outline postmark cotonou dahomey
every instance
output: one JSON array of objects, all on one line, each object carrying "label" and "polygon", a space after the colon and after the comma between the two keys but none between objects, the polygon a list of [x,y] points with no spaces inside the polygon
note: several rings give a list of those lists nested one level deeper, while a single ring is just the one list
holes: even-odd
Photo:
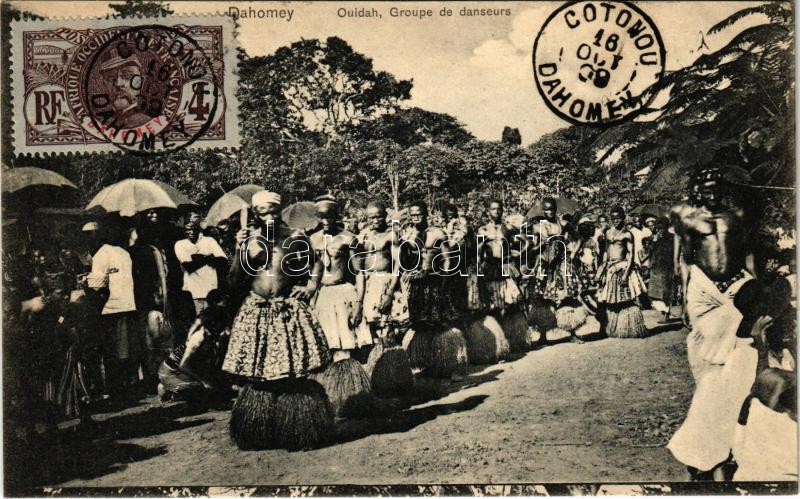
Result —
[{"label": "postmark cotonou dahomey", "polygon": [[126,151],[141,154],[158,154],[186,148],[237,147],[240,141],[236,87],[238,83],[233,23],[227,16],[204,16],[95,20],[26,20],[12,22],[12,96],[15,154],[38,153]]},{"label": "postmark cotonou dahomey", "polygon": [[654,22],[638,6],[625,2],[584,0],[565,4],[550,15],[535,38],[533,50],[533,71],[537,89],[549,108],[562,118],[576,125],[588,124],[606,126],[631,119],[645,109],[653,94],[647,91],[664,75],[666,51],[660,34]]}]

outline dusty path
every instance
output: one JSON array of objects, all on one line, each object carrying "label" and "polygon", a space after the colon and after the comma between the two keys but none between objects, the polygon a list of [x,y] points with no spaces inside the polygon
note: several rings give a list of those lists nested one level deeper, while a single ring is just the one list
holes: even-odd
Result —
[{"label": "dusty path", "polygon": [[562,344],[544,348],[507,363],[473,369],[465,381],[454,384],[425,382],[424,389],[439,391],[439,397],[389,418],[343,422],[338,425],[337,443],[323,449],[291,453],[284,451],[241,452],[231,443],[227,434],[228,411],[215,411],[192,414],[185,405],[161,406],[156,400],[101,421],[94,441],[70,453],[61,486],[153,486],[158,485],[447,483],[579,481],[673,481],[687,478],[682,467],[672,459],[664,445],[685,414],[693,388],[685,354],[684,331],[672,331],[641,340],[605,340],[582,344]]}]

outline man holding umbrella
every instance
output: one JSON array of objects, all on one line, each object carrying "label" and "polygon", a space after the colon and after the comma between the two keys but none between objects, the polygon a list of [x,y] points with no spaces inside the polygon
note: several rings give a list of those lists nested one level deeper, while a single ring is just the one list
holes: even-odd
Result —
[{"label": "man holding umbrella", "polygon": [[315,294],[323,269],[320,261],[315,260],[309,239],[303,231],[290,228],[281,221],[281,196],[275,192],[261,191],[252,196],[253,222],[236,233],[238,246],[229,277],[230,288],[247,287],[249,291],[233,322],[228,350],[223,365],[223,370],[240,378],[245,385],[240,392],[231,414],[230,431],[232,438],[241,449],[284,448],[300,449],[315,446],[330,435],[333,422],[333,410],[324,389],[308,376],[327,367],[332,361],[325,334],[307,302]]}]

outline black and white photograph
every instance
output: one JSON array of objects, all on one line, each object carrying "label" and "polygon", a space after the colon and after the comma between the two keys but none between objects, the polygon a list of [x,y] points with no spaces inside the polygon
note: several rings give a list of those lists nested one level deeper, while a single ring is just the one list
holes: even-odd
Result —
[{"label": "black and white photograph", "polygon": [[797,355],[796,58],[793,1],[360,1],[2,0],[0,55],[3,495],[11,497],[709,495],[793,495],[798,493]]}]

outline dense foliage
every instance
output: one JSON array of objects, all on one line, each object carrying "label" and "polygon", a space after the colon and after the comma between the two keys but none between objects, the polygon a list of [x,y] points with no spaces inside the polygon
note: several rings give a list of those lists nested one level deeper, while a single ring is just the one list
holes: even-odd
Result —
[{"label": "dense foliage", "polygon": [[[503,198],[511,209],[522,211],[542,196],[558,194],[580,200],[587,208],[618,203],[631,207],[646,202],[672,203],[683,196],[690,171],[707,164],[744,168],[749,176],[737,181],[764,187],[739,189],[758,201],[771,225],[793,226],[793,191],[779,189],[794,187],[794,44],[792,7],[787,3],[771,3],[741,11],[711,28],[710,33],[733,29],[738,19],[764,13],[770,21],[738,32],[724,48],[700,56],[692,65],[669,74],[651,90],[660,104],[643,118],[605,130],[571,126],[543,136],[524,147],[518,130],[508,126],[498,132],[498,141],[478,141],[452,116],[408,106],[414,83],[376,69],[368,55],[359,54],[342,38],[301,40],[260,58],[240,54],[240,94],[243,141],[241,149],[177,153],[157,158],[99,155],[50,158],[15,157],[10,154],[8,112],[3,112],[3,164],[10,166],[40,166],[59,171],[81,186],[87,199],[105,185],[129,176],[161,179],[175,186],[203,205],[208,205],[225,191],[244,183],[256,183],[282,192],[289,202],[329,192],[341,197],[352,211],[376,197],[397,208],[417,197],[435,205],[454,200],[468,215],[479,216],[482,204],[490,197]],[[118,14],[153,15],[170,11],[164,3],[133,1],[112,7]],[[3,111],[9,110],[7,79],[3,81]],[[3,23],[6,27],[12,11],[3,3]]]}]

